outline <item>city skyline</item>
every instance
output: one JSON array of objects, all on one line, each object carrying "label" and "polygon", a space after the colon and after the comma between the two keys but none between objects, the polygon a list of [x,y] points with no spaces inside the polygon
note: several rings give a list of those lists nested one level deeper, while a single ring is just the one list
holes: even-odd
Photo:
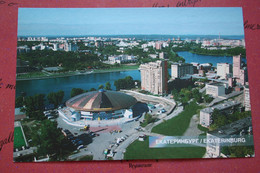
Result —
[{"label": "city skyline", "polygon": [[67,36],[100,35],[219,35],[244,35],[243,22],[242,8],[234,7],[232,8],[19,8],[18,17],[18,36],[25,36],[29,35],[34,36]]}]

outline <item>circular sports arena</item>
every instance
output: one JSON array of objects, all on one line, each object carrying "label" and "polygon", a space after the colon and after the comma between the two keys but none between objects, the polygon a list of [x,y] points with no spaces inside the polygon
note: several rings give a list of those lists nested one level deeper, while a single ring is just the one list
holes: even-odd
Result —
[{"label": "circular sports arena", "polygon": [[66,107],[59,110],[59,114],[63,116],[67,120],[71,122],[76,122],[82,120],[89,122],[108,120],[117,120],[122,118],[129,119],[134,119],[132,107],[137,103],[137,100],[133,97],[129,95],[120,92],[112,91],[108,91],[101,89],[102,90],[84,93],[76,96],[70,99],[66,103]]}]

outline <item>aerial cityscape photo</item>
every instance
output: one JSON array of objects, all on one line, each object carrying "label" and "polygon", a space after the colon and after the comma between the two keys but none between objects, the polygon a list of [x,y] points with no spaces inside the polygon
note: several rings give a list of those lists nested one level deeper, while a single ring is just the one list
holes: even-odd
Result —
[{"label": "aerial cityscape photo", "polygon": [[254,157],[254,149],[249,87],[247,61],[251,61],[246,56],[242,8],[226,8],[19,8],[18,13],[17,60],[13,162],[77,161],[100,160],[168,159]]}]

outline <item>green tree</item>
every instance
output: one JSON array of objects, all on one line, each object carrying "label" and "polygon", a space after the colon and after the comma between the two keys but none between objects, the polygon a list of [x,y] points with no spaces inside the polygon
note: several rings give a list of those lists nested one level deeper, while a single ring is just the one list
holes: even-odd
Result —
[{"label": "green tree", "polygon": [[147,124],[151,123],[155,121],[155,117],[154,119],[151,114],[147,113],[146,113],[144,118],[145,120],[146,125]]},{"label": "green tree", "polygon": [[71,97],[77,96],[78,95],[84,93],[84,90],[80,88],[72,88],[71,93]]},{"label": "green tree", "polygon": [[68,152],[64,150],[64,146],[62,145],[64,141],[65,140],[63,135],[59,129],[57,127],[57,122],[52,122],[48,120],[45,120],[41,122],[41,125],[38,131],[35,131],[35,132],[32,137],[33,143],[34,145],[38,146],[37,149],[37,153],[40,155],[47,155],[47,154],[56,160],[58,160],[65,157],[63,156]]},{"label": "green tree", "polygon": [[100,84],[102,85],[99,85],[98,89],[103,89],[104,87],[104,85]]},{"label": "green tree", "polygon": [[49,102],[50,103],[55,105],[53,106],[57,108],[60,103],[61,105],[64,95],[64,91],[61,90],[57,92],[52,92],[47,95],[47,98]]},{"label": "green tree", "polygon": [[202,100],[202,94],[200,93],[198,89],[193,89],[192,91],[192,95],[197,102],[200,103]]},{"label": "green tree", "polygon": [[45,95],[43,94],[37,94],[37,95],[26,97],[24,102],[25,106],[24,110],[26,114],[29,118],[33,118],[39,120],[44,118],[43,113],[44,109]]},{"label": "green tree", "polygon": [[111,90],[111,86],[110,82],[106,82],[105,85],[104,89],[107,90]]},{"label": "green tree", "polygon": [[206,103],[210,103],[213,99],[210,95],[206,94],[204,95],[204,99]]},{"label": "green tree", "polygon": [[23,107],[24,103],[24,98],[22,96],[18,96],[15,100],[15,106],[16,108]]},{"label": "green tree", "polygon": [[130,76],[128,76],[123,79],[119,79],[114,82],[114,84],[116,88],[116,90],[125,89],[130,89],[135,87],[135,83],[132,77]]},{"label": "green tree", "polygon": [[95,88],[91,88],[90,91],[96,91],[96,89]]}]

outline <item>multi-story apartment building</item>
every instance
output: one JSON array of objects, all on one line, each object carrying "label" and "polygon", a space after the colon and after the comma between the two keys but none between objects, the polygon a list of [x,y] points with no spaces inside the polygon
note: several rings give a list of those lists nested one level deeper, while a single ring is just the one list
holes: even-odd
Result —
[{"label": "multi-story apartment building", "polygon": [[240,76],[241,64],[241,55],[236,55],[238,56],[233,56],[233,76],[234,78],[238,78],[239,80]]},{"label": "multi-story apartment building", "polygon": [[226,78],[228,73],[229,75],[231,72],[231,65],[227,63],[217,63],[217,75],[221,77],[219,78]]},{"label": "multi-story apartment building", "polygon": [[[244,145],[251,146],[253,145],[252,126],[252,122],[251,117],[246,117],[248,118],[241,119],[234,122],[230,124],[228,124],[213,131],[207,133],[207,137],[206,135],[208,141],[217,141],[215,142],[207,142],[206,147],[206,152],[208,156],[212,158],[223,157],[227,157],[223,152],[223,147],[228,146],[234,146],[238,146],[239,142],[234,142],[234,145],[231,144],[233,143],[224,142],[226,141],[230,141],[231,139],[236,140],[240,139],[243,144]],[[247,140],[242,140],[242,136],[245,139]],[[223,141],[221,142],[216,142],[218,141]]]},{"label": "multi-story apartment building", "polygon": [[228,114],[233,113],[234,111],[239,109],[241,103],[236,101],[229,101],[210,107],[205,108],[201,110],[200,111],[200,124],[205,127],[209,127],[213,120],[212,119],[212,114],[215,109],[219,110],[219,111],[224,113],[224,112]]},{"label": "multi-story apartment building", "polygon": [[182,63],[175,63],[171,65],[172,78],[178,78],[183,77],[187,74],[193,74],[193,66],[192,64]]},{"label": "multi-story apartment building", "polygon": [[162,94],[167,92],[168,73],[167,68],[167,61],[155,61],[157,62],[152,62],[140,65],[141,79],[141,87],[142,89],[150,92],[156,94]]}]

